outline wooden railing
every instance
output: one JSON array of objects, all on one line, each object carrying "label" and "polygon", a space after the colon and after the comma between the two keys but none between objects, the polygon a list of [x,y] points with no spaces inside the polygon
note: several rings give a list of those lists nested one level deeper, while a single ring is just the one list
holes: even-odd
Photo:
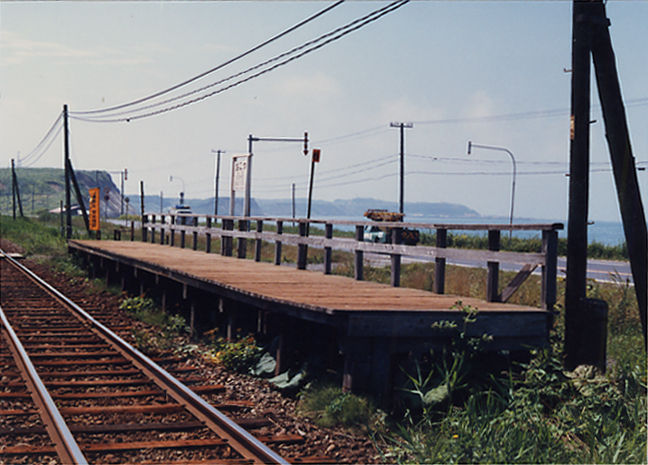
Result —
[{"label": "wooden railing", "polygon": [[[363,256],[365,252],[389,255],[391,262],[391,285],[400,286],[401,256],[435,259],[434,292],[441,294],[445,293],[445,272],[446,260],[467,260],[487,264],[486,300],[490,302],[506,302],[536,268],[541,267],[542,282],[541,303],[543,309],[552,309],[556,301],[557,254],[558,230],[564,229],[562,223],[505,225],[499,224],[445,224],[325,220],[310,220],[301,218],[243,217],[212,215],[146,213],[143,218],[142,240],[175,246],[178,232],[180,247],[185,247],[187,233],[192,235],[192,249],[197,249],[199,235],[206,236],[206,252],[211,252],[212,238],[220,238],[221,254],[225,256],[233,256],[234,237],[238,239],[237,254],[238,258],[246,258],[248,240],[254,240],[254,261],[260,261],[262,241],[273,242],[275,247],[274,260],[275,265],[281,265],[283,243],[297,246],[297,269],[306,269],[309,246],[324,249],[324,274],[332,273],[332,249],[348,251],[354,253],[354,275],[357,280],[363,280]],[[500,250],[501,230],[508,231],[539,231],[542,235],[542,251],[538,253],[520,253]],[[488,231],[488,250],[462,249],[447,247],[447,234],[448,230]],[[436,230],[436,245],[432,246],[403,244],[400,237],[403,228]],[[523,265],[512,281],[499,293],[499,263],[511,263]],[[391,232],[392,243],[364,242],[364,226],[377,226]],[[354,238],[333,237],[333,225],[352,227],[356,230]],[[309,236],[309,225],[324,226],[324,236]],[[284,225],[290,224],[298,225],[298,234],[283,233]],[[264,231],[264,225],[275,224],[275,231]]]}]

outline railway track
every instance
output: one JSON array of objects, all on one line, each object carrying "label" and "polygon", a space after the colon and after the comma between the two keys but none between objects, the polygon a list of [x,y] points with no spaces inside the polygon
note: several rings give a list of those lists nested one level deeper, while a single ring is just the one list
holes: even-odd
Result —
[{"label": "railway track", "polygon": [[[129,321],[98,310],[91,315],[68,299],[21,264],[0,251],[0,317],[2,321],[0,339],[0,463],[217,463],[222,464],[289,463],[266,445],[300,439],[290,435],[255,437],[243,428],[263,424],[263,419],[249,419],[237,425],[220,410],[240,407],[240,403],[213,405],[204,399],[226,387],[202,383],[193,366],[174,357],[149,358],[127,343],[118,333],[129,331]],[[292,457],[293,463],[319,461],[322,457]]]}]

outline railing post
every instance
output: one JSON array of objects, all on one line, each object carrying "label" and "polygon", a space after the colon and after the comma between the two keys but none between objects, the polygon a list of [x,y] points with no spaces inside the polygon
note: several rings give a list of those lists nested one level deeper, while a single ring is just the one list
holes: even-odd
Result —
[{"label": "railing post", "polygon": [[[498,292],[499,284],[499,262],[495,261],[487,261],[487,268],[488,269],[487,278],[486,300],[489,302],[496,302],[500,300],[500,297]],[[500,240],[501,234],[499,230],[488,230],[488,245],[490,251],[500,251]]]},{"label": "railing post", "polygon": [[151,234],[151,243],[155,243],[155,231],[156,215],[154,214],[152,215],[151,216],[151,222],[153,226],[152,225]]},{"label": "railing post", "polygon": [[148,238],[147,237],[147,229],[148,215],[147,216],[146,214],[142,216],[142,223],[141,227],[142,235],[142,242],[147,242]]},{"label": "railing post", "polygon": [[[238,255],[237,253],[238,258],[246,258],[247,246],[247,240],[244,238],[239,238],[238,241]],[[248,225],[248,220],[239,219],[239,231],[245,232],[249,230]]]},{"label": "railing post", "polygon": [[[324,274],[331,274],[332,268],[332,247],[324,247]],[[325,223],[325,239],[332,239],[333,235],[333,225],[329,223]]]},{"label": "railing post", "polygon": [[211,252],[211,235],[210,230],[212,223],[212,219],[209,215],[206,218],[206,225],[207,229],[206,236],[206,244],[205,248],[207,254]]},{"label": "railing post", "polygon": [[130,241],[134,241],[135,233],[135,222],[133,221],[131,221],[130,232]]},{"label": "railing post", "polygon": [[[180,246],[181,248],[185,248],[186,238],[186,232],[183,228],[180,232]],[[186,226],[186,218],[184,217],[180,217],[180,224],[182,227]]]},{"label": "railing post", "polygon": [[[363,280],[363,250],[355,250],[354,271],[354,276],[356,280]],[[356,225],[355,234],[355,240],[359,242],[363,242],[364,232],[364,227],[361,225]]]},{"label": "railing post", "polygon": [[175,229],[174,227],[176,223],[176,216],[171,214],[170,219],[170,226],[169,230],[170,238],[169,243],[172,248],[175,244]]},{"label": "railing post", "polygon": [[[223,235],[221,239],[221,254],[224,256],[232,256],[233,240],[232,236],[227,236]],[[222,226],[224,231],[232,231],[234,224],[234,220],[230,219],[223,219]]]},{"label": "railing post", "polygon": [[[390,258],[391,260],[391,285],[394,287],[400,287],[401,263],[401,254],[391,254]],[[393,228],[391,231],[392,244],[397,245],[402,242],[402,228]]]},{"label": "railing post", "polygon": [[[435,260],[435,269],[434,292],[438,294],[444,294],[445,290],[445,276],[446,258],[436,257]],[[447,248],[447,229],[440,228],[436,230],[436,248]]]},{"label": "railing post", "polygon": [[[261,259],[262,243],[262,238],[257,238],[255,241],[255,256],[254,260],[258,263]],[[256,232],[261,233],[263,232],[263,221],[261,220],[257,220],[256,227]]]},{"label": "railing post", "polygon": [[[193,238],[193,250],[197,250],[198,240],[198,233],[195,229],[192,234]],[[196,216],[192,218],[192,224],[194,228],[197,228],[198,224],[198,217]]]},{"label": "railing post", "polygon": [[165,241],[165,231],[164,227],[165,223],[165,216],[163,215],[161,215],[161,226],[162,226],[160,230],[160,244],[163,245]]},{"label": "railing post", "polygon": [[542,289],[541,304],[543,309],[552,310],[556,302],[557,259],[558,235],[556,229],[548,230],[542,232],[542,252],[544,255],[544,263],[542,267]]},{"label": "railing post", "polygon": [[[307,260],[308,248],[307,244],[298,244],[298,248],[297,267],[298,269],[305,270],[307,265]],[[307,237],[308,233],[307,231],[308,227],[308,223],[301,221],[299,223],[299,237]]]},{"label": "railing post", "polygon": [[[276,241],[275,244],[275,254],[274,263],[275,265],[279,265],[281,264],[282,252],[282,242],[280,241]],[[277,221],[277,227],[276,225],[277,232],[280,236],[283,232],[283,221]]]}]

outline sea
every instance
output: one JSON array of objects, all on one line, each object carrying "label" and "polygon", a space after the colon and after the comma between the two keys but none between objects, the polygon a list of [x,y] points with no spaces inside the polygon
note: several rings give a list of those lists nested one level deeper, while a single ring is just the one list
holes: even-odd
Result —
[{"label": "sea", "polygon": [[[625,243],[625,239],[622,223],[605,221],[591,221],[588,226],[588,243],[598,242],[605,245],[614,246]],[[405,219],[406,222],[418,223],[449,224],[509,224],[509,217],[490,217],[486,216],[474,217],[458,217],[440,216],[408,215]],[[559,238],[567,238],[567,220],[555,220],[524,218],[514,218],[514,224],[543,224],[562,223],[564,228],[558,231]],[[541,231],[514,231],[513,237],[526,238],[541,237]],[[364,217],[348,217],[343,217],[327,218],[329,219],[355,221],[359,220],[366,221]],[[462,234],[486,235],[486,231],[476,231],[462,230]],[[352,226],[339,228],[353,230]],[[457,233],[460,231],[450,231]]]}]

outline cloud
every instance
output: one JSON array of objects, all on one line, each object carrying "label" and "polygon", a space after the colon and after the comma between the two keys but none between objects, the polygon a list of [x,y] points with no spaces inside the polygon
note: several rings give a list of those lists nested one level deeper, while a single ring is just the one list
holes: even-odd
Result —
[{"label": "cloud", "polygon": [[144,52],[134,56],[131,50],[127,53],[120,50],[106,47],[100,47],[92,50],[78,47],[74,47],[53,41],[45,41],[29,39],[14,32],[3,30],[0,34],[0,65],[21,65],[33,60],[40,60],[44,59],[64,61],[82,61],[87,64],[112,65],[130,65],[146,63],[151,61]]}]

